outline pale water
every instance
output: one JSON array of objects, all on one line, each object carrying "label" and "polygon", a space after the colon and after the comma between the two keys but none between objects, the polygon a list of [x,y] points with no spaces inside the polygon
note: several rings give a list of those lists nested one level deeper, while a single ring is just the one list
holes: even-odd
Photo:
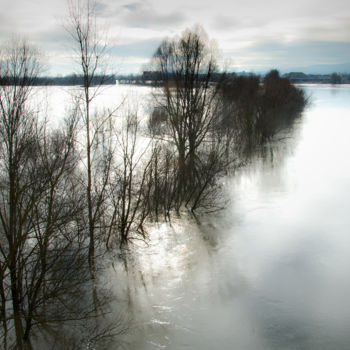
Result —
[{"label": "pale water", "polygon": [[[159,224],[158,229],[151,231],[149,244],[135,243],[136,258],[125,273],[122,264],[116,262],[109,272],[109,279],[118,298],[115,304],[116,313],[126,313],[132,321],[128,334],[124,336],[122,348],[138,350],[165,349],[174,350],[189,349],[193,350],[234,349],[240,350],[295,349],[350,349],[350,94],[350,86],[304,85],[305,92],[311,96],[311,103],[293,130],[262,156],[225,183],[225,192],[232,199],[226,210],[204,218],[200,226],[187,218],[175,219],[172,225]],[[109,88],[100,98],[100,105],[112,106],[125,95],[126,87]],[[56,120],[63,114],[63,100],[67,99],[66,91],[54,89]],[[137,97],[144,114],[147,107],[148,88],[130,88]]]},{"label": "pale water", "polygon": [[157,231],[152,233],[148,247],[139,247],[139,256],[127,275],[119,270],[114,275],[119,297],[125,304],[134,321],[125,348],[145,350],[158,349],[195,349],[199,350],[226,349],[249,350],[272,349],[350,349],[350,137],[350,86],[327,86],[308,85],[304,87],[312,102],[292,132],[274,148],[226,183],[226,190],[230,193],[231,203],[222,213],[209,217],[199,226],[184,219],[175,220],[172,226],[162,224]]}]

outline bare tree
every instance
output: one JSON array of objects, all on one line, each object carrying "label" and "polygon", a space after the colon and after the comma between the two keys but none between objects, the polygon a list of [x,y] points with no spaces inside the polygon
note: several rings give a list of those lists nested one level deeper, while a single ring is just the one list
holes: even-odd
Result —
[{"label": "bare tree", "polygon": [[174,202],[177,212],[184,203],[193,210],[198,207],[198,197],[210,183],[203,181],[202,167],[206,161],[204,159],[208,153],[203,150],[211,148],[206,144],[209,140],[213,122],[219,110],[217,95],[219,83],[212,84],[212,79],[217,69],[214,55],[208,44],[208,40],[203,30],[197,27],[193,30],[186,30],[181,37],[173,40],[165,40],[156,51],[153,58],[154,67],[159,73],[161,96],[157,101],[158,108],[162,108],[160,115],[165,114],[165,125],[163,129],[168,136],[168,141],[174,144],[177,151],[177,182]]},{"label": "bare tree", "polygon": [[[18,211],[19,207],[30,207],[31,203],[21,198],[21,173],[29,169],[25,164],[36,160],[27,158],[28,146],[32,145],[32,137],[36,127],[34,118],[24,108],[31,91],[30,82],[37,76],[39,69],[36,52],[25,43],[20,43],[3,51],[0,59],[1,69],[1,76],[6,77],[7,85],[0,87],[1,124],[0,128],[1,136],[1,170],[3,178],[1,187],[2,193],[2,202],[0,210],[1,228],[1,265],[2,289],[1,293],[2,301],[2,315],[4,334],[4,342],[7,346],[7,334],[8,330],[7,323],[7,293],[11,293],[12,310],[18,348],[23,348],[24,344],[23,338],[24,334],[21,306],[21,295],[22,283],[19,266],[21,257],[21,253],[27,241],[28,233],[22,229],[26,222],[25,212],[23,217]],[[34,201],[40,196],[41,192],[33,191],[32,197]]]},{"label": "bare tree", "polygon": [[99,36],[96,21],[95,3],[89,0],[85,1],[69,1],[69,20],[67,26],[67,30],[74,42],[78,66],[83,80],[83,86],[81,95],[76,96],[78,102],[85,131],[85,141],[83,145],[85,155],[83,162],[87,168],[85,173],[86,181],[87,227],[89,239],[89,246],[88,261],[92,281],[96,279],[96,245],[98,241],[102,241],[101,237],[95,237],[105,231],[106,222],[100,222],[107,198],[107,188],[109,183],[112,160],[111,144],[108,138],[108,131],[110,127],[112,113],[108,112],[104,114],[93,114],[92,104],[106,78],[104,61],[106,50],[106,44]]},{"label": "bare tree", "polygon": [[171,211],[174,206],[174,200],[177,188],[177,165],[176,150],[175,152],[161,142],[153,142],[152,147],[152,155],[146,183],[147,189],[147,196],[146,204],[149,209],[149,217],[159,222],[161,215],[165,221],[170,220],[171,216]]},{"label": "bare tree", "polygon": [[106,243],[108,247],[113,241],[118,243],[120,249],[126,246],[128,242],[134,239],[145,239],[146,233],[144,225],[149,213],[148,207],[145,203],[148,196],[146,183],[152,157],[150,145],[150,140],[140,137],[139,132],[139,122],[137,113],[128,111],[126,117],[122,116],[124,120],[120,122],[120,128],[115,128],[114,135],[116,144],[115,155],[115,163],[113,169],[113,175],[110,187],[111,193],[111,207],[113,211],[113,224],[110,228]]},{"label": "bare tree", "polygon": [[[83,287],[84,271],[81,257],[85,256],[84,244],[79,238],[77,218],[81,212],[80,200],[76,197],[76,182],[73,175],[76,167],[76,159],[74,152],[76,122],[74,116],[62,131],[48,134],[44,123],[39,122],[37,116],[28,106],[28,100],[33,92],[33,82],[40,70],[37,53],[25,42],[20,41],[13,44],[1,53],[0,64],[1,77],[6,77],[6,85],[0,85],[0,179],[0,282],[1,318],[2,326],[0,334],[4,348],[31,349],[33,329],[46,329],[50,325],[72,317],[72,309],[68,305],[75,307],[77,299],[68,298]],[[68,303],[61,303],[61,311],[53,313],[51,308],[64,300]],[[10,340],[14,333],[15,339],[12,344]],[[78,278],[71,276],[78,272]],[[83,296],[79,292],[78,301]]]}]

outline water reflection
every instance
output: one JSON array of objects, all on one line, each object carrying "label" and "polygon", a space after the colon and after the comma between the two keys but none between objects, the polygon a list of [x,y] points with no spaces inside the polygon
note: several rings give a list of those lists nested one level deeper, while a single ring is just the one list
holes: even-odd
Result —
[{"label": "water reflection", "polygon": [[126,348],[135,349],[250,349],[350,349],[350,314],[347,297],[350,293],[350,246],[348,205],[350,201],[350,141],[347,134],[350,129],[350,86],[339,87],[304,85],[313,101],[300,122],[289,137],[267,149],[264,157],[260,157],[226,184],[233,202],[226,211],[203,221],[200,225],[185,219],[176,221],[171,225],[163,224],[153,231],[149,246],[139,243],[135,260],[126,273],[123,269],[113,271],[120,304],[123,299],[133,316],[134,325],[126,339]]}]

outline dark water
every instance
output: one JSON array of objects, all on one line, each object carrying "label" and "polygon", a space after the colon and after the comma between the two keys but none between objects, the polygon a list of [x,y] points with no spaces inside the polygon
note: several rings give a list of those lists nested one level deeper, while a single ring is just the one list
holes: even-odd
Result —
[{"label": "dark water", "polygon": [[127,274],[121,270],[111,271],[119,300],[132,316],[133,326],[125,340],[125,348],[145,350],[156,349],[196,349],[200,350],[225,349],[251,350],[270,349],[350,349],[350,101],[350,86],[337,87],[311,85],[303,87],[312,98],[312,102],[293,131],[262,158],[258,159],[233,179],[225,181],[232,202],[225,211],[207,219],[199,226],[183,219],[176,221],[171,226],[163,224],[151,234],[149,246],[138,245],[139,257]]}]

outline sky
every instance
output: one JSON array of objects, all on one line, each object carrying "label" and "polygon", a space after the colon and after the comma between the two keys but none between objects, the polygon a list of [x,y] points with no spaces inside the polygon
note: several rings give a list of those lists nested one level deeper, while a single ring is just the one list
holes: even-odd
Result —
[{"label": "sky", "polygon": [[[155,50],[164,38],[170,38],[197,24],[202,26],[210,38],[215,40],[219,49],[221,67],[230,71],[251,71],[257,73],[264,72],[277,67],[281,72],[302,71],[309,73],[332,71],[350,71],[350,1],[346,0],[243,0],[106,0],[96,0],[96,13],[98,26],[109,44],[109,58],[111,70],[116,74],[139,73],[145,70]],[[39,49],[48,75],[67,74],[74,72],[73,44],[64,27],[68,14],[67,0],[0,0],[0,43],[2,44],[15,36],[24,37]]]}]

